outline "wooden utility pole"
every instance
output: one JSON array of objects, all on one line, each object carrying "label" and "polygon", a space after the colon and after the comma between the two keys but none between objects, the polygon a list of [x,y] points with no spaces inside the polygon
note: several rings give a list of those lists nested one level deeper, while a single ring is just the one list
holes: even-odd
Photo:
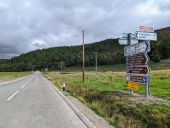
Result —
[{"label": "wooden utility pole", "polygon": [[98,52],[93,52],[95,55],[95,61],[96,71],[97,73],[98,67]]},{"label": "wooden utility pole", "polygon": [[61,60],[60,65],[60,69],[62,73],[63,67],[63,62]]},{"label": "wooden utility pole", "polygon": [[85,78],[84,79],[85,76],[84,71],[85,63],[84,65],[85,60],[84,55],[84,29],[82,32],[82,82],[84,82]]}]

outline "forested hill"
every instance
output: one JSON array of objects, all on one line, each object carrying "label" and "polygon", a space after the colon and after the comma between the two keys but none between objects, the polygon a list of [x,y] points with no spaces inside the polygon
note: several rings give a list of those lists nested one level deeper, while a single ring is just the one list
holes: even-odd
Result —
[{"label": "forested hill", "polygon": [[[65,66],[69,67],[74,66],[80,66],[82,62],[81,58],[82,54],[82,46],[64,46],[62,47],[56,47],[45,49],[33,51],[25,54],[23,54],[17,57],[13,57],[11,60],[5,61],[0,61],[0,71],[25,71],[34,69],[42,70],[46,68],[47,67],[52,70],[57,69],[59,69],[61,60],[64,67]],[[116,64],[125,63],[125,59],[123,51],[123,46],[118,45],[118,39],[108,39],[103,41],[102,41],[85,45],[85,62],[86,66],[94,66],[95,62],[95,56],[93,52],[99,52],[98,55],[98,64],[101,65],[109,65]],[[159,62],[161,58],[162,59],[170,58],[170,26],[169,28],[165,28],[157,30],[156,31],[158,34],[158,41],[156,42],[151,42],[151,50],[152,50],[149,54],[150,57],[152,61]]]},{"label": "forested hill", "polygon": [[[3,70],[8,71],[6,70],[15,71],[20,71],[31,70],[32,68],[41,70],[42,69],[46,68],[48,66],[49,69],[55,69],[59,68],[60,62],[62,61],[64,66],[77,66],[81,65],[82,61],[81,59],[82,55],[82,46],[64,46],[62,47],[56,47],[45,49],[33,51],[25,54],[23,54],[17,57],[13,57],[10,61],[9,63],[1,64],[1,68],[0,66],[1,71]],[[86,66],[91,66],[95,64],[95,56],[93,52],[99,52],[98,57],[98,64],[101,65],[113,64],[120,63],[124,63],[123,46],[118,45],[118,39],[108,39],[103,41],[102,41],[85,45],[85,62]]]}]

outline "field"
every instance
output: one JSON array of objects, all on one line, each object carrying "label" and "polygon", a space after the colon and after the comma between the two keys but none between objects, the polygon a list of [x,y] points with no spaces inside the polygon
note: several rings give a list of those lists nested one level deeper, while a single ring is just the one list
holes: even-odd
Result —
[{"label": "field", "polygon": [[[156,70],[151,72],[151,96],[158,97],[153,100],[149,101],[145,100],[139,101],[130,100],[134,98],[127,93],[126,85],[125,72],[113,72],[109,71],[105,72],[100,72],[96,73],[91,71],[85,72],[85,81],[83,84],[82,81],[81,72],[63,72],[62,74],[58,72],[50,72],[44,73],[44,76],[53,82],[56,86],[61,87],[62,81],[65,81],[67,90],[72,95],[78,98],[92,109],[98,114],[102,116],[108,120],[113,126],[123,128],[134,128],[153,127],[155,128],[170,127],[170,88],[169,90],[170,84],[170,69],[165,70]],[[140,90],[135,92],[144,96],[144,85],[140,85]],[[162,99],[162,102],[156,99]]]},{"label": "field", "polygon": [[[125,64],[115,64],[111,65],[99,66],[98,69],[99,72],[104,72],[108,71],[119,72],[123,71],[124,73],[125,69]],[[170,69],[170,59],[165,59],[163,60],[162,60],[158,63],[152,62],[152,60],[149,64],[149,65],[152,70],[161,70]],[[67,72],[80,72],[82,70],[80,66],[75,67],[77,66],[73,67],[64,67],[64,71]],[[95,66],[91,67],[85,67],[86,71],[95,71]]]},{"label": "field", "polygon": [[21,77],[31,74],[31,72],[0,72],[0,82],[1,82],[5,81],[10,80]]}]

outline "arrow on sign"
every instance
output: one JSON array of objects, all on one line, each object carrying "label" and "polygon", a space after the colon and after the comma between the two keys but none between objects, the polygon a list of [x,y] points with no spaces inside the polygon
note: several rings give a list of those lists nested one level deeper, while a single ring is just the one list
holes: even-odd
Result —
[{"label": "arrow on sign", "polygon": [[148,40],[157,41],[157,33],[143,32],[136,32],[136,38],[139,40]]},{"label": "arrow on sign", "polygon": [[142,55],[138,55],[128,56],[126,62],[128,65],[147,65],[149,61],[149,56],[146,54],[140,54]]},{"label": "arrow on sign", "polygon": [[[128,39],[126,38],[120,38],[119,40],[119,44],[122,45],[128,45]],[[137,44],[138,42],[139,41],[135,38],[131,38],[130,40],[131,44]]]},{"label": "arrow on sign", "polygon": [[151,71],[150,70],[149,66],[139,66],[141,67],[133,66],[127,66],[127,73],[141,74],[147,74]]},{"label": "arrow on sign", "polygon": [[124,49],[124,55],[127,56],[133,55],[137,54],[150,52],[150,42],[146,41],[136,44],[128,46],[127,45]]},{"label": "arrow on sign", "polygon": [[148,84],[149,82],[149,76],[145,75],[146,76],[134,76],[136,75],[133,76],[129,74],[128,76],[127,74],[127,81],[129,81],[142,84]]}]

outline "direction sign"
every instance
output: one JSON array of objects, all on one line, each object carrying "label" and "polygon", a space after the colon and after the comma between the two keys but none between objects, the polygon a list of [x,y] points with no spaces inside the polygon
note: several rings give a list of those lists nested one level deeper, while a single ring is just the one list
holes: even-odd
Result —
[{"label": "direction sign", "polygon": [[149,66],[127,66],[127,73],[131,73],[140,74],[147,74],[151,71],[150,70]]},{"label": "direction sign", "polygon": [[133,55],[137,54],[150,52],[150,42],[148,41],[143,41],[145,42],[140,42],[140,43],[128,46],[127,45],[124,49],[124,55],[126,56]]},{"label": "direction sign", "polygon": [[[128,39],[124,37],[125,38],[120,38],[119,40],[119,44],[122,45],[128,45]],[[130,40],[131,44],[137,44],[138,42],[139,41],[135,38],[131,38]]]},{"label": "direction sign", "polygon": [[132,82],[128,82],[127,84],[127,88],[130,89],[135,90],[139,90],[139,85],[136,83]]},{"label": "direction sign", "polygon": [[149,61],[149,58],[147,54],[142,54],[138,55],[128,56],[126,59],[126,63],[129,65],[147,65]]},{"label": "direction sign", "polygon": [[129,81],[142,84],[148,84],[149,82],[149,76],[145,75],[146,76],[135,76],[127,75],[127,81]]},{"label": "direction sign", "polygon": [[140,26],[139,29],[141,32],[154,32],[154,31],[153,27],[144,26]]},{"label": "direction sign", "polygon": [[156,33],[144,32],[136,32],[136,38],[139,40],[149,40],[156,41],[157,39],[157,34]]}]

